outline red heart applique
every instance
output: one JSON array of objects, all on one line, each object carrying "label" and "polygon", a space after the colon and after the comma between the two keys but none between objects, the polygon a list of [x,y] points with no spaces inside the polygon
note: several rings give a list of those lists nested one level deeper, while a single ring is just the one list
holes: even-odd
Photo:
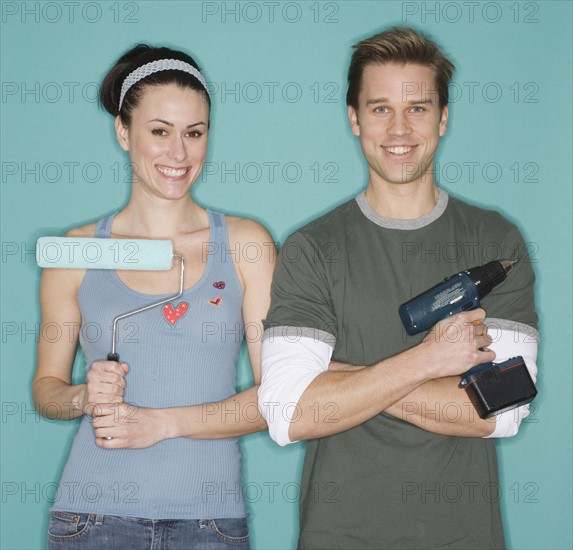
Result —
[{"label": "red heart applique", "polygon": [[182,302],[174,309],[172,304],[165,305],[162,309],[163,315],[166,320],[173,328],[179,320],[186,314],[189,308],[189,304],[186,302]]},{"label": "red heart applique", "polygon": [[223,281],[213,282],[213,287],[214,287],[221,290],[225,288],[225,282]]},{"label": "red heart applique", "polygon": [[221,304],[223,300],[221,297],[217,297],[216,299],[209,299],[209,303],[215,306],[219,307]]}]

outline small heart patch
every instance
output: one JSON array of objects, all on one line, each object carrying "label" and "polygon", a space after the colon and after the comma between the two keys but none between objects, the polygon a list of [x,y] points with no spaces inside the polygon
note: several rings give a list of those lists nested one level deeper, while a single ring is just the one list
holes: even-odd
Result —
[{"label": "small heart patch", "polygon": [[225,282],[223,281],[213,282],[213,287],[214,287],[221,290],[225,288]]},{"label": "small heart patch", "polygon": [[219,307],[221,304],[223,300],[221,297],[217,297],[216,299],[208,299],[209,303],[217,307]]},{"label": "small heart patch", "polygon": [[162,312],[165,319],[173,328],[177,323],[187,312],[189,308],[189,304],[186,302],[180,302],[177,308],[173,308],[173,304],[167,304],[162,308]]}]

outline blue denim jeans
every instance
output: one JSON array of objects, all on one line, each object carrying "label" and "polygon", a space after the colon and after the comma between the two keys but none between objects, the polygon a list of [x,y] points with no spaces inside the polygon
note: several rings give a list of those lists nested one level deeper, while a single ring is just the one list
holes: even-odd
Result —
[{"label": "blue denim jeans", "polygon": [[48,532],[48,550],[198,550],[250,550],[247,518],[191,520],[157,520],[129,517],[53,511],[51,517]]}]

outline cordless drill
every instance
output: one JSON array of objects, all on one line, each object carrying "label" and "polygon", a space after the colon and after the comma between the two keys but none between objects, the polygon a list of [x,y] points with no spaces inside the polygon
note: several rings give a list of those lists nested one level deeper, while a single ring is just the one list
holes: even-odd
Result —
[{"label": "cordless drill", "polygon": [[482,266],[472,268],[448,277],[440,283],[400,306],[399,313],[407,333],[413,335],[429,329],[442,319],[464,311],[468,311],[480,307],[480,302],[492,289],[505,280],[517,261],[503,260],[494,260]]},{"label": "cordless drill", "polygon": [[[495,260],[483,265],[459,272],[400,306],[399,313],[407,334],[413,335],[429,329],[441,320],[461,312],[478,308],[482,299],[507,278],[517,260]],[[518,356],[499,364],[491,362],[477,365],[462,375],[460,387],[465,389],[482,419],[530,402],[538,394],[522,356]]]}]

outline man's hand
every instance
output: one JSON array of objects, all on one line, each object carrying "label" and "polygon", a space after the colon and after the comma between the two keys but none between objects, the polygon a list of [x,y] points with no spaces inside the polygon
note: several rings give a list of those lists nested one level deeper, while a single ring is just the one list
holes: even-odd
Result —
[{"label": "man's hand", "polygon": [[85,413],[89,415],[99,415],[99,409],[96,405],[115,403],[123,403],[125,389],[126,385],[125,376],[129,369],[127,363],[119,363],[112,361],[95,361],[86,375],[86,396],[87,402]]},{"label": "man's hand", "polygon": [[477,364],[493,361],[496,354],[487,347],[493,341],[487,333],[487,328],[483,323],[485,316],[485,312],[482,308],[460,313],[439,322],[430,330],[420,345],[424,347],[427,354],[429,371],[432,378],[438,378],[462,374]]},{"label": "man's hand", "polygon": [[[491,361],[495,358],[495,353],[486,347],[493,341],[487,332],[487,326],[483,324],[485,313],[481,308],[471,312],[458,314],[440,322],[431,329],[425,337],[421,345],[425,345],[431,353],[436,353],[441,359],[437,367],[439,372],[435,378],[449,376],[453,373],[444,374],[441,363],[448,362],[445,368],[456,371],[455,374],[462,374],[476,364]],[[331,361],[328,367],[329,372],[349,372],[361,370],[365,366],[358,366],[336,361]],[[479,363],[471,363],[477,359]]]}]

